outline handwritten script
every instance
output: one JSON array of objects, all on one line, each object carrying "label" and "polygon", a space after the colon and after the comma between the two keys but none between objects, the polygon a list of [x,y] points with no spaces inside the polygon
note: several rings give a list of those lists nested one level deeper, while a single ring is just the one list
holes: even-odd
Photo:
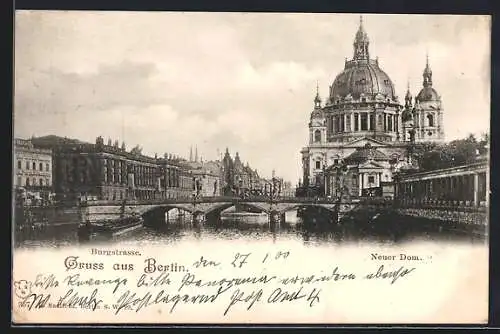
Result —
[{"label": "handwritten script", "polygon": [[341,289],[347,284],[375,282],[389,286],[397,284],[411,276],[417,268],[412,261],[382,263],[380,255],[372,254],[373,261],[361,270],[350,270],[339,265],[324,264],[319,267],[317,272],[304,272],[288,262],[294,257],[290,251],[279,251],[271,253],[259,254],[236,252],[224,258],[210,258],[204,255],[196,257],[190,262],[183,263],[151,257],[136,257],[132,260],[116,263],[94,257],[67,256],[61,263],[61,267],[53,272],[37,274],[33,277],[25,277],[14,282],[15,302],[18,308],[31,311],[52,308],[84,310],[90,312],[110,312],[116,315],[128,312],[138,312],[154,307],[173,313],[183,307],[200,306],[209,304],[227,318],[236,309],[249,311],[261,304],[273,305],[298,304],[306,308],[313,308],[322,303],[325,292],[334,289]]}]

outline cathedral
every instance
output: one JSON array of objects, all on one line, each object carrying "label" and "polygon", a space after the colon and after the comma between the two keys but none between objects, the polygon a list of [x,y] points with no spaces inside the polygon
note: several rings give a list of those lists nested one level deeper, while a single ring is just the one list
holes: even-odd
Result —
[{"label": "cathedral", "polygon": [[369,52],[369,39],[360,17],[359,27],[355,36],[353,58],[345,61],[344,70],[336,76],[329,90],[329,95],[324,104],[319,95],[318,86],[314,103],[314,108],[310,116],[308,145],[301,150],[303,170],[303,183],[299,185],[299,190],[310,195],[335,197],[392,196],[392,187],[393,173],[399,169],[412,163],[408,149],[415,143],[428,142],[440,142],[444,141],[443,112],[440,96],[432,86],[432,73],[428,58],[423,73],[423,87],[413,100],[408,86],[403,106],[396,94],[394,85],[388,74],[381,69],[378,58],[372,59]]}]

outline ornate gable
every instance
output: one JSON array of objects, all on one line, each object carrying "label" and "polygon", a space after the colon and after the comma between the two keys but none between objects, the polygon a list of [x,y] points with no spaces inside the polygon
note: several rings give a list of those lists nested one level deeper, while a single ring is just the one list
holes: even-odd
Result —
[{"label": "ornate gable", "polygon": [[389,143],[387,142],[383,142],[370,138],[366,137],[362,137],[364,138],[357,139],[348,143],[344,145],[344,147],[349,148],[365,147],[367,143],[368,144],[372,145],[370,146],[376,148],[380,147],[384,148],[385,147],[389,147],[393,146]]},{"label": "ornate gable", "polygon": [[381,164],[378,163],[374,161],[366,161],[358,166],[359,169],[385,169],[385,167]]}]

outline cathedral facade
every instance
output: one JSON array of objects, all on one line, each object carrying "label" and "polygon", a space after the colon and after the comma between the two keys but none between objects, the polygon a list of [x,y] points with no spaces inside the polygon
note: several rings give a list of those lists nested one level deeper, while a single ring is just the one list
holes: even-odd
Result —
[{"label": "cathedral facade", "polygon": [[376,195],[390,194],[394,172],[409,162],[408,149],[411,144],[418,142],[439,142],[444,140],[443,111],[440,97],[432,86],[432,73],[428,61],[423,73],[423,87],[414,100],[408,88],[405,98],[405,105],[401,104],[395,91],[395,87],[389,76],[380,68],[378,59],[370,58],[368,36],[364,29],[361,17],[358,31],[355,36],[353,59],[345,61],[344,70],[336,76],[333,83],[329,88],[329,96],[323,104],[318,91],[314,100],[314,108],[310,116],[309,129],[309,144],[301,150],[303,170],[303,181],[299,187],[304,193],[334,197],[343,196],[354,197]]}]

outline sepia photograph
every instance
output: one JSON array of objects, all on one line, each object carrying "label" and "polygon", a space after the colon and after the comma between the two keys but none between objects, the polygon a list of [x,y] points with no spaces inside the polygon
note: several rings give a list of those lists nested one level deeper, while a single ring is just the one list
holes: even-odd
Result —
[{"label": "sepia photograph", "polygon": [[486,323],[488,319],[488,246],[490,179],[490,16],[466,15],[161,12],[38,11],[18,10],[15,14],[12,207],[13,257],[12,321],[19,324],[94,323],[288,323],[292,324],[427,323]]}]

